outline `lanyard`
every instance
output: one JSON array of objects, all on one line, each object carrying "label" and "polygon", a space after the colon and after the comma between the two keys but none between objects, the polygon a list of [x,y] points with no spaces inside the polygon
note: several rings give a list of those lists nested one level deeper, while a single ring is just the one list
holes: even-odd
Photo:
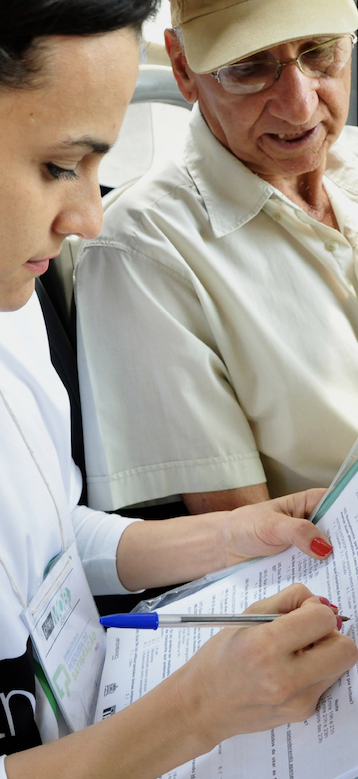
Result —
[{"label": "lanyard", "polygon": [[[58,506],[50,485],[38,461],[34,452],[31,447],[21,426],[20,423],[1,389],[0,390],[0,396],[6,409],[17,429],[40,475],[48,491],[54,506],[58,520],[61,538],[62,552],[64,552],[66,548],[64,529]],[[0,556],[0,562],[4,569],[23,607],[26,608],[27,602],[17,585],[5,563]]]},{"label": "lanyard", "polygon": [[0,561],[23,608],[21,617],[29,632],[39,660],[69,728],[73,731],[79,730],[92,723],[94,715],[105,652],[105,633],[99,622],[99,616],[88,585],[74,540],[67,550],[63,524],[54,494],[17,418],[0,388],[0,396],[30,455],[52,500],[58,520],[63,550],[28,604],[1,557]]}]

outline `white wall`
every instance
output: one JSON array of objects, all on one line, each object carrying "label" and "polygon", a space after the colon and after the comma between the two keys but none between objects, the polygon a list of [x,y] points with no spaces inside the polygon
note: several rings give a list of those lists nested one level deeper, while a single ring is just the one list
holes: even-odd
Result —
[{"label": "white wall", "polygon": [[170,11],[170,5],[169,0],[162,0],[161,6],[156,18],[154,21],[150,21],[145,24],[143,32],[145,40],[154,43],[163,44],[163,33],[165,28],[171,26]]}]

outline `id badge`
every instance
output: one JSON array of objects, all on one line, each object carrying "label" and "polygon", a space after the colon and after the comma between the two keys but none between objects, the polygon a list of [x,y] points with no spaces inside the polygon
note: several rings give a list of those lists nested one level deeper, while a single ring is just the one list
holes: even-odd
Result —
[{"label": "id badge", "polygon": [[22,617],[29,631],[40,661],[66,722],[72,731],[80,730],[93,722],[105,653],[105,631],[99,623],[99,616],[74,542],[61,556],[51,569],[28,606],[23,612]]}]

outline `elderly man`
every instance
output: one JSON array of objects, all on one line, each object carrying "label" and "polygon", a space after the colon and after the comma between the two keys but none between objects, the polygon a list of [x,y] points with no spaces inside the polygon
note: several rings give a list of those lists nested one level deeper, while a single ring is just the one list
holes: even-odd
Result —
[{"label": "elderly man", "polygon": [[158,498],[182,495],[190,511],[204,511],[264,500],[269,492],[275,495],[318,484],[327,486],[358,434],[358,149],[356,128],[345,128],[349,105],[351,57],[358,17],[354,0],[171,0],[173,29],[166,32],[166,45],[181,93],[195,105],[186,137],[161,164],[127,192],[108,213],[101,238],[83,247],[77,274],[78,332],[89,493],[94,507],[110,509]]}]

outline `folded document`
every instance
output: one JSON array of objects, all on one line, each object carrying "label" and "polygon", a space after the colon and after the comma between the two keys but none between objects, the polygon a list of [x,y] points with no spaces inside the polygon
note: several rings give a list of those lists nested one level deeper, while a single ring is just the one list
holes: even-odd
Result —
[{"label": "folded document", "polygon": [[[194,587],[188,596],[188,588],[178,588],[176,599],[159,608],[157,602],[153,604],[156,610],[165,613],[240,613],[253,602],[272,595],[294,582],[302,582],[315,594],[323,595],[338,606],[339,612],[351,618],[342,629],[358,641],[358,473],[356,457],[353,458],[317,515],[319,525],[334,546],[334,554],[326,561],[315,561],[293,547],[276,556],[258,559],[238,566],[228,576],[222,571],[220,579]],[[211,752],[175,769],[164,775],[163,779],[307,779],[311,777],[326,779],[358,779],[358,671],[356,665],[325,693],[315,714],[305,722],[285,725],[270,731],[233,737],[220,744]],[[187,661],[215,631],[211,628],[177,628],[152,631],[109,629],[107,635],[107,651],[96,712],[96,721],[109,717],[141,697]]]}]

